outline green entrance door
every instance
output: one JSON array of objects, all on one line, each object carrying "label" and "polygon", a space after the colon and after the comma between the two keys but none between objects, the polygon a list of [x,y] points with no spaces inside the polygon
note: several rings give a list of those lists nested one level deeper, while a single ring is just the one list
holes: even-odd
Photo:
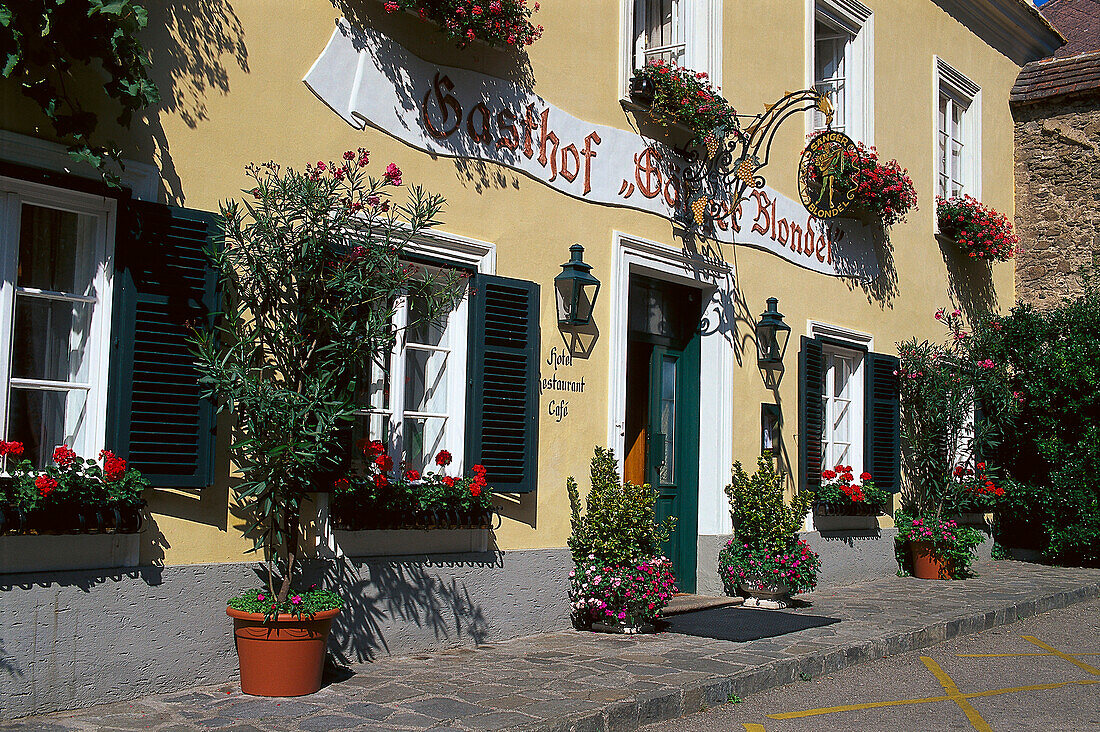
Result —
[{"label": "green entrance door", "polygon": [[658,493],[656,517],[659,522],[671,516],[676,518],[675,528],[664,546],[664,552],[672,561],[679,589],[684,592],[694,592],[696,587],[698,491],[699,385],[699,335],[695,335],[683,348],[657,345],[653,347],[649,362],[648,417],[646,435],[646,480]]}]

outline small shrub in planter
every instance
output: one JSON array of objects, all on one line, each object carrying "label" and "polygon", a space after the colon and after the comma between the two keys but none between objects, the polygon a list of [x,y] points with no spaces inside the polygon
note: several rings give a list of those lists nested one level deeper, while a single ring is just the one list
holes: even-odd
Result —
[{"label": "small shrub in planter", "polygon": [[708,74],[674,66],[659,58],[634,71],[633,80],[649,79],[653,85],[653,99],[648,112],[655,122],[666,126],[681,125],[691,130],[699,138],[718,128],[735,129],[738,125],[735,109],[706,81]]},{"label": "small shrub in planter", "polygon": [[937,216],[940,233],[950,239],[971,259],[1006,261],[1014,256],[1019,239],[1007,217],[967,195],[961,197],[937,198]]},{"label": "small shrub in planter", "polygon": [[387,13],[408,11],[437,24],[446,37],[454,41],[460,49],[478,39],[492,46],[521,48],[530,45],[540,38],[544,30],[542,26],[532,24],[531,19],[541,6],[536,2],[529,8],[527,0],[385,0],[384,7]]},{"label": "small shrub in planter", "polygon": [[871,475],[864,471],[860,476],[861,484],[853,483],[854,477],[851,466],[838,465],[823,471],[820,488],[815,492],[814,510],[816,515],[877,515],[881,513],[890,497],[888,493],[876,487]]},{"label": "small shrub in planter", "polygon": [[[907,171],[895,159],[885,163],[880,162],[876,149],[858,142],[855,150],[845,150],[844,155],[847,168],[847,183],[856,189],[851,210],[867,212],[881,220],[886,228],[904,222],[908,213],[917,209],[917,196],[913,182]],[[811,161],[806,168],[806,174],[811,182],[817,182],[821,175],[817,166]]]},{"label": "small shrub in planter", "polygon": [[[676,589],[670,563],[661,553],[661,546],[672,530],[674,519],[670,518],[658,524],[655,520],[656,491],[647,485],[640,486],[621,480],[612,451],[597,447],[591,462],[591,486],[583,508],[576,481],[571,477],[566,481],[571,509],[571,535],[568,542],[574,561],[570,597],[575,627],[585,628],[595,621],[632,629],[654,621]],[[596,573],[612,576],[610,587],[592,580]]]},{"label": "small shrub in planter", "polygon": [[333,495],[333,514],[338,526],[349,528],[487,528],[492,507],[492,488],[488,485],[486,469],[481,465],[473,465],[471,474],[464,476],[447,476],[447,468],[453,460],[450,452],[442,449],[435,457],[436,470],[421,473],[413,469],[395,470],[394,460],[386,453],[383,442],[375,440],[366,444],[363,451],[366,462],[361,469],[335,481]]},{"label": "small shrub in planter", "polygon": [[746,474],[739,461],[733,465],[733,481],[726,489],[735,536],[719,554],[718,573],[729,593],[733,594],[739,588],[757,597],[781,597],[790,592],[807,591],[815,586],[819,561],[817,556],[797,535],[814,499],[814,493],[801,493],[788,505],[784,499],[784,477],[773,465],[770,451],[766,451],[758,457],[757,469],[752,475]]},{"label": "small shrub in planter", "polygon": [[[52,464],[43,469],[35,468],[29,460],[23,460],[9,468],[10,480],[0,485],[0,505],[6,505],[19,519],[18,524],[13,520],[7,529],[25,533],[83,533],[102,530],[134,533],[140,528],[140,509],[145,503],[141,495],[149,484],[139,471],[128,467],[126,461],[109,450],[102,450],[98,461],[80,457],[65,444],[53,450]],[[0,442],[0,456],[20,456],[23,452],[23,444],[18,442]]]},{"label": "small shrub in planter", "polygon": [[816,586],[820,563],[818,555],[810,549],[806,541],[798,540],[786,551],[777,551],[756,547],[730,540],[720,552],[718,560],[719,572],[727,595],[736,595],[740,587],[744,586],[753,591],[766,591],[778,585],[784,585],[791,594],[812,591]]}]

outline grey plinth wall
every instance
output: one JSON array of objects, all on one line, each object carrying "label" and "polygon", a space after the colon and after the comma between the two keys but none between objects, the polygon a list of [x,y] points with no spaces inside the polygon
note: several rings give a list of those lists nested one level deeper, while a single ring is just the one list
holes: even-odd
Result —
[{"label": "grey plinth wall", "polygon": [[[896,574],[898,570],[894,548],[897,529],[888,528],[865,531],[823,532],[804,532],[799,534],[820,557],[819,587],[843,586]],[[697,592],[707,595],[721,595],[724,591],[717,573],[717,554],[731,537],[727,535],[700,535],[698,544]],[[988,538],[976,549],[978,559],[989,559],[992,543]]]},{"label": "grey plinth wall", "polygon": [[[259,583],[255,564],[219,564],[140,568],[116,572],[112,570],[0,575],[0,720],[120,700],[231,680],[238,671],[229,618],[225,614],[225,599]],[[337,662],[356,662],[387,654],[405,654],[451,646],[467,645],[569,627],[568,583],[569,553],[564,549],[313,561],[306,574],[343,594],[347,604],[334,627],[329,649]]]}]

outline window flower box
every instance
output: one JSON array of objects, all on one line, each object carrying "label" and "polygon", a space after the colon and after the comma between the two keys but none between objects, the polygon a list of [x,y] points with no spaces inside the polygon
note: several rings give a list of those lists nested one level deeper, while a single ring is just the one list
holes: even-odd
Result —
[{"label": "window flower box", "polygon": [[384,8],[387,13],[408,12],[439,26],[441,32],[460,48],[479,41],[493,47],[508,48],[521,48],[530,45],[540,38],[544,30],[542,26],[533,24],[531,18],[540,8],[538,1],[529,7],[528,0],[460,0],[456,2],[437,0],[383,0]]},{"label": "window flower box", "polygon": [[[54,450],[51,466],[39,470],[26,460],[9,466],[10,474],[0,482],[0,573],[94,569],[137,566],[139,559],[139,534],[145,502],[140,495],[148,484],[138,471],[127,468],[126,462],[106,449],[100,453],[101,463],[79,457],[65,445]],[[0,456],[20,456],[24,447],[19,442],[0,442]]]},{"label": "window flower box", "polygon": [[736,110],[706,81],[708,74],[671,65],[660,59],[656,59],[634,72],[630,87],[630,102],[623,101],[624,108],[644,113],[657,124],[674,130],[679,129],[688,132],[693,139],[701,140],[709,133],[720,128],[728,130],[738,129]]},{"label": "window flower box", "polygon": [[937,198],[937,220],[940,235],[972,259],[1006,261],[1013,257],[1019,240],[1006,216],[986,206],[971,196],[965,195],[960,197]]}]

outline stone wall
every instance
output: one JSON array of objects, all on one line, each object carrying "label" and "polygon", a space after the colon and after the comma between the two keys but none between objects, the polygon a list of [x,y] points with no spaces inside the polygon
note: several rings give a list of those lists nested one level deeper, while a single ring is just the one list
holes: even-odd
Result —
[{"label": "stone wall", "polygon": [[1100,98],[1100,94],[1077,100],[1055,99],[1036,104],[1014,106],[1016,198],[1015,223],[1020,240],[1016,264],[1016,300],[1040,307],[1055,306],[1064,298],[1075,298],[1082,293],[1084,272],[1096,272],[1100,261]]},{"label": "stone wall", "polygon": [[[257,564],[236,563],[0,575],[0,721],[27,715],[88,706],[234,680],[238,671],[230,620],[225,613],[225,599],[260,583]],[[311,560],[304,582],[316,581],[337,590],[347,602],[333,627],[329,650],[336,664],[352,664],[391,654],[400,655],[494,642],[512,637],[569,628],[568,549]]]}]

